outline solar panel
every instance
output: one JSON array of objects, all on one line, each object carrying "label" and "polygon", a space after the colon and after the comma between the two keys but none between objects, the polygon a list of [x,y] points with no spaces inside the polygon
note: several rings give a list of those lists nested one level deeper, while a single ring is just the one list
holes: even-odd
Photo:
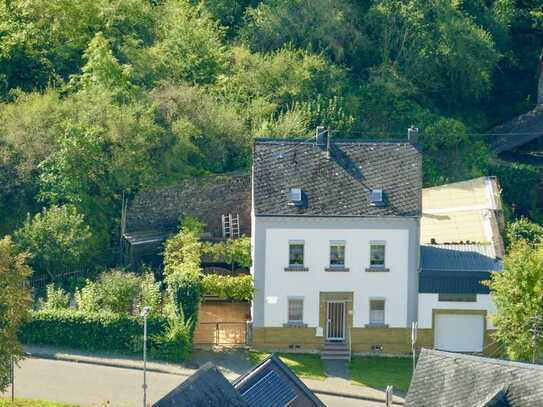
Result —
[{"label": "solar panel", "polygon": [[242,393],[242,397],[246,400],[250,407],[283,407],[292,401],[297,397],[294,391],[275,371],[271,370],[254,384]]}]

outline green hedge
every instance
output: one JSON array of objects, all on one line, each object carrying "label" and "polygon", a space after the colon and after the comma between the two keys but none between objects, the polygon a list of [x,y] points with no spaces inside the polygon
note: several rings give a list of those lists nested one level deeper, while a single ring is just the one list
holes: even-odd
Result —
[{"label": "green hedge", "polygon": [[[20,341],[27,344],[67,347],[84,351],[115,351],[129,353],[140,352],[142,348],[143,334],[143,323],[142,318],[105,313],[101,314],[90,314],[72,310],[40,310],[32,313],[32,320],[24,325],[20,332]],[[149,349],[159,352],[160,340],[167,330],[168,324],[166,319],[157,317],[148,318]]]},{"label": "green hedge", "polygon": [[254,293],[254,286],[252,276],[248,275],[232,276],[225,276],[213,274],[209,274],[202,277],[202,291],[204,295],[208,295],[219,296],[217,297],[243,301],[251,301]]}]

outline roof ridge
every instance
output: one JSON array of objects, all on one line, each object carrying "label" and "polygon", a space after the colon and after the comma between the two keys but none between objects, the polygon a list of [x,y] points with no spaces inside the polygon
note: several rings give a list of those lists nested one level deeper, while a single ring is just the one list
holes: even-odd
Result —
[{"label": "roof ridge", "polygon": [[[331,139],[329,142],[339,144],[397,144],[414,145],[407,140],[403,139],[376,140],[344,139]],[[263,137],[259,137],[254,140],[256,144],[262,143],[263,144],[293,144],[291,143],[303,144],[316,145],[316,141],[300,138],[289,138],[287,139],[281,138]]]},{"label": "roof ridge", "polygon": [[534,369],[543,371],[543,365],[534,364],[530,363],[491,358],[482,356],[478,356],[459,353],[448,352],[434,349],[422,348],[421,353],[423,352],[439,356],[443,356],[456,359],[464,359],[476,362],[483,363],[488,363],[505,366],[514,367],[533,370]]}]

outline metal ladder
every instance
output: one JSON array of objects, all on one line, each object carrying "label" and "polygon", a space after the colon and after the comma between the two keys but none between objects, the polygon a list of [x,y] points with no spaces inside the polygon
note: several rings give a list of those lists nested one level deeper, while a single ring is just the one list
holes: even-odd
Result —
[{"label": "metal ladder", "polygon": [[223,238],[235,239],[240,237],[239,218],[239,213],[234,216],[231,214],[226,215],[222,215]]}]

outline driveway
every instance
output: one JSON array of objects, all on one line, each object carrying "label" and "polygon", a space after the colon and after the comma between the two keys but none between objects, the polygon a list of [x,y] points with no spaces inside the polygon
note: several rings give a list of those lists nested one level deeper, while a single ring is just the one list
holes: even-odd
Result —
[{"label": "driveway", "polygon": [[[76,404],[84,406],[93,405],[130,406],[141,406],[142,400],[142,374],[141,370],[64,361],[34,358],[28,358],[21,363],[15,374],[15,390],[16,396],[34,399],[43,399]],[[188,375],[148,372],[149,402],[155,402],[188,377]],[[320,393],[316,395],[329,407],[376,407],[384,404],[353,397],[340,397]]]}]

